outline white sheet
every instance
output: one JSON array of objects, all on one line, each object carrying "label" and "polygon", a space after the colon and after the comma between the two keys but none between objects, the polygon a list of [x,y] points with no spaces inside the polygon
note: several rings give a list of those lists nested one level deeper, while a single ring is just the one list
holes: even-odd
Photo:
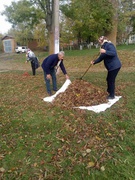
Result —
[{"label": "white sheet", "polygon": [[[111,100],[110,100],[106,103],[105,103],[98,105],[91,106],[87,106],[73,107],[76,108],[88,110],[94,111],[95,113],[99,113],[103,111],[104,111],[109,108],[121,98],[121,96],[115,96],[115,99]],[[44,101],[47,102],[53,102],[53,101],[57,95],[65,91],[71,83],[72,82],[68,79],[69,80],[66,80],[62,87],[53,95],[48,97],[43,98]]]},{"label": "white sheet", "polygon": [[86,106],[74,107],[76,108],[88,110],[95,111],[93,112],[99,113],[103,111],[104,111],[109,108],[121,98],[121,96],[115,96],[115,99],[111,100],[110,100],[106,103],[105,103],[98,105],[90,106]]},{"label": "white sheet", "polygon": [[58,94],[59,94],[65,91],[71,83],[71,82],[68,78],[63,85],[54,95],[47,97],[43,98],[44,101],[48,102],[52,102]]}]

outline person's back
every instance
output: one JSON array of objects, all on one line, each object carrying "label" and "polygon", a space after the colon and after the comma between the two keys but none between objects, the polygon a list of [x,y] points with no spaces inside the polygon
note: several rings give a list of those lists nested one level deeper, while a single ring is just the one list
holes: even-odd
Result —
[{"label": "person's back", "polygon": [[44,60],[41,66],[42,66],[42,67],[46,72],[47,69],[54,68],[57,64],[59,60],[58,58],[58,54],[52,54],[50,55],[46,58]]},{"label": "person's back", "polygon": [[30,61],[31,58],[35,58],[36,57],[34,53],[34,51],[33,53],[30,49],[27,53],[28,54],[27,58],[28,57]]}]

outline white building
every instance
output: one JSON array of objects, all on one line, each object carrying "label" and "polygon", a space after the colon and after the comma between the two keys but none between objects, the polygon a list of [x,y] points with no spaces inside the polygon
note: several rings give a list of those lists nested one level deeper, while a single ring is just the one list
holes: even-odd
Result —
[{"label": "white building", "polygon": [[131,44],[135,44],[135,35],[130,35],[129,38],[128,43]]}]

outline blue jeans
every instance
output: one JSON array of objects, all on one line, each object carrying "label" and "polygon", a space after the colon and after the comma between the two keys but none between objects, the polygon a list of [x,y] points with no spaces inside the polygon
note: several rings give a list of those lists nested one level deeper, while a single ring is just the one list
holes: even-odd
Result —
[{"label": "blue jeans", "polygon": [[[55,68],[51,69],[50,74],[52,78],[53,90],[56,91],[57,91],[57,82],[55,69],[53,69]],[[45,71],[44,72],[44,79],[46,84],[46,88],[49,95],[50,93],[50,96],[52,92],[51,91],[50,79],[45,78],[47,77],[47,75]]]}]

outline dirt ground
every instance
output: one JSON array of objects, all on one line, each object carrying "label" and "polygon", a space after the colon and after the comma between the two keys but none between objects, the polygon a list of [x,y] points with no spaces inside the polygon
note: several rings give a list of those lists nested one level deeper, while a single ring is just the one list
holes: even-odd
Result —
[{"label": "dirt ground", "polygon": [[17,58],[18,60],[19,58],[19,54],[13,53],[9,54],[5,53],[1,53],[3,54],[0,54],[0,72],[3,72],[13,70],[27,70],[31,69],[28,67],[30,66],[26,64],[22,62],[21,63],[21,59],[20,59],[20,63],[17,63],[13,60]]}]

